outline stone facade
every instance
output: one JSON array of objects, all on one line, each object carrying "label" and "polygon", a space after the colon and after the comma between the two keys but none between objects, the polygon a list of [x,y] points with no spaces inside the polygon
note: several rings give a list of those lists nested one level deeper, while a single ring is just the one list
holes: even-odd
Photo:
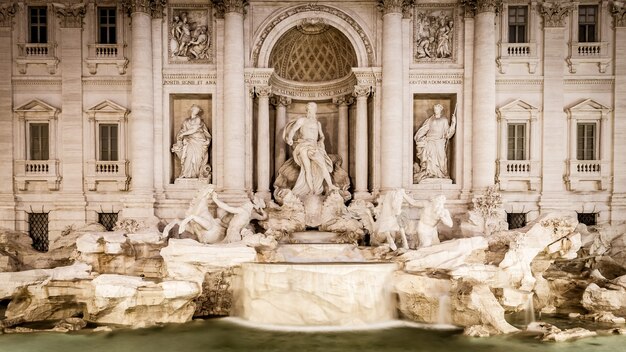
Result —
[{"label": "stone facade", "polygon": [[[179,178],[178,161],[170,149],[191,105],[202,107],[202,118],[212,137],[209,153],[210,179],[226,203],[241,204],[251,192],[267,199],[281,164],[291,155],[281,136],[286,123],[304,114],[307,101],[316,101],[328,153],[338,155],[351,180],[353,197],[373,200],[379,193],[402,187],[418,200],[444,194],[453,213],[466,212],[473,195],[498,182],[506,212],[526,213],[529,221],[546,211],[565,210],[598,214],[599,223],[626,221],[626,31],[623,1],[591,0],[572,2],[521,0],[432,0],[336,1],[202,0],[68,1],[61,5],[45,0],[11,0],[0,5],[0,141],[0,226],[27,232],[29,212],[48,212],[50,238],[58,236],[67,225],[98,221],[98,213],[119,213],[122,218],[171,220],[182,217],[189,201],[206,180]],[[434,104],[444,105],[444,116],[457,115],[456,132],[446,146],[450,182],[414,182],[415,145],[413,137]],[[594,41],[580,42],[579,13],[584,6],[595,8]],[[511,43],[509,15],[512,9],[525,9],[525,37],[520,43]],[[46,157],[34,157],[35,129],[47,125]],[[115,157],[102,157],[103,143],[112,143],[102,128],[115,130]],[[589,133],[588,155],[580,155],[580,128]],[[114,40],[103,40],[103,23],[113,24]],[[45,12],[43,23],[33,17],[33,8]],[[45,30],[46,40],[33,38],[33,30]],[[102,9],[111,9],[106,23]]]}]

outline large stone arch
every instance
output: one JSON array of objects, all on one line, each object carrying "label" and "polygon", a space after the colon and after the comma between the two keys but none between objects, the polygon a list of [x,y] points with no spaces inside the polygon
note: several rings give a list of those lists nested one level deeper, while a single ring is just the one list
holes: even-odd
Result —
[{"label": "large stone arch", "polygon": [[251,59],[253,67],[268,68],[269,58],[273,47],[282,35],[305,19],[312,18],[321,18],[328,24],[342,31],[350,41],[353,46],[357,56],[359,67],[365,67],[374,66],[375,60],[374,50],[370,39],[361,25],[353,18],[342,10],[330,6],[314,4],[306,4],[288,8],[269,18],[260,27],[260,29],[255,36]]}]

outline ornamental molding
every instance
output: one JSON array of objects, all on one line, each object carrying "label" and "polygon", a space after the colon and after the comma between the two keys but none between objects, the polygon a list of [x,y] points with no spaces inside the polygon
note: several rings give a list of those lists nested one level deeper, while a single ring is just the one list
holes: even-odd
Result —
[{"label": "ornamental molding", "polygon": [[18,11],[18,7],[17,3],[13,2],[14,3],[7,3],[0,5],[0,27],[11,27],[13,23],[13,18],[17,12]]},{"label": "ornamental molding", "polygon": [[211,79],[216,80],[217,78],[217,73],[207,73],[203,74],[193,73],[165,73],[167,74],[163,74],[163,79]]},{"label": "ornamental molding", "polygon": [[83,20],[86,14],[86,3],[77,3],[73,4],[69,3],[64,4],[58,3],[53,3],[52,6],[55,12],[60,19],[61,28],[82,28],[83,24]]},{"label": "ornamental molding", "polygon": [[496,79],[496,85],[511,86],[537,86],[539,87],[543,85],[543,79]]},{"label": "ornamental molding", "polygon": [[268,23],[258,37],[252,52],[252,62],[255,66],[259,65],[259,58],[261,49],[268,36],[279,23],[292,16],[305,12],[324,13],[332,15],[337,17],[348,24],[359,36],[365,48],[367,55],[368,65],[371,66],[375,63],[374,56],[374,49],[364,29],[350,16],[341,10],[328,6],[310,3],[310,4],[299,5],[288,9],[279,14]]},{"label": "ornamental molding", "polygon": [[270,103],[276,107],[280,106],[287,107],[292,104],[292,99],[288,97],[276,95],[273,95],[270,99]]},{"label": "ornamental molding", "polygon": [[614,79],[612,78],[608,79],[592,78],[594,79],[565,79],[564,81],[564,85],[571,85],[575,86],[584,85],[604,85],[613,86],[614,84]]},{"label": "ornamental molding", "polygon": [[15,86],[61,86],[62,84],[62,80],[58,79],[13,79],[12,81],[12,85]]},{"label": "ornamental molding", "polygon": [[249,0],[211,0],[214,6],[216,11],[216,16],[219,18],[224,18],[225,13],[238,13],[242,15],[246,15],[248,4],[249,6]]},{"label": "ornamental molding", "polygon": [[575,5],[574,3],[550,2],[541,3],[540,12],[543,17],[544,21],[544,28],[557,28],[565,26],[565,21],[567,18],[570,11],[572,11]]},{"label": "ornamental molding", "polygon": [[377,8],[383,13],[383,16],[389,14],[394,13],[403,14],[404,17],[409,13],[411,8],[414,4],[416,0],[378,0]]},{"label": "ornamental molding", "polygon": [[502,7],[502,0],[461,0],[461,7],[464,9],[465,17],[473,17],[479,13],[492,12],[498,14]]},{"label": "ornamental molding", "polygon": [[371,94],[373,93],[373,90],[371,86],[364,86],[356,85],[353,92],[353,96],[357,98],[366,98]]},{"label": "ornamental molding", "polygon": [[131,86],[132,82],[128,79],[106,79],[98,78],[96,79],[83,79],[83,85],[86,87],[109,86]]},{"label": "ornamental molding", "polygon": [[163,18],[163,10],[167,4],[167,0],[121,0],[121,7],[130,17],[132,13],[138,12],[142,12],[147,14],[155,18]]},{"label": "ornamental molding", "polygon": [[320,83],[322,84],[303,83],[285,80],[275,75],[271,76],[270,83],[274,94],[291,98],[298,100],[326,100],[330,98],[352,94],[356,81],[355,76],[351,74],[343,78],[334,81]]},{"label": "ornamental molding", "polygon": [[254,94],[259,98],[268,98],[271,96],[272,92],[272,86],[266,85],[264,86],[254,86]]},{"label": "ornamental molding", "polygon": [[614,17],[614,21],[615,27],[626,27],[626,3],[622,1],[614,1],[613,4],[613,8],[612,6],[611,12]]},{"label": "ornamental molding", "polygon": [[450,84],[454,85],[463,84],[463,78],[464,78],[462,73],[444,74],[431,74],[409,73],[409,84],[418,85],[446,85]]},{"label": "ornamental molding", "polygon": [[[338,106],[346,106],[350,105],[354,102],[354,98],[351,96],[340,96],[332,99],[333,104],[337,105]],[[367,87],[368,89],[368,93],[369,91],[369,87]]]}]

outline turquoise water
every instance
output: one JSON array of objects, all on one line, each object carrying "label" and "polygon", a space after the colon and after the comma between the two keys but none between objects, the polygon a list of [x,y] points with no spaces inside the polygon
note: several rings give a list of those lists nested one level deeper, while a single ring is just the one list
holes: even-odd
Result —
[{"label": "turquoise water", "polygon": [[400,327],[370,331],[330,332],[293,332],[260,330],[242,326],[223,319],[211,319],[203,321],[196,321],[184,324],[133,330],[127,329],[96,333],[85,331],[64,334],[48,332],[42,333],[0,335],[0,352],[115,352],[119,351],[142,352],[173,351],[171,352],[250,351],[260,352],[269,351],[281,351],[298,352],[321,351],[325,352],[344,351],[372,352],[377,351],[428,351],[437,352],[478,351],[482,352],[563,351],[609,351],[614,352],[623,351],[626,344],[626,336],[612,336],[589,338],[572,342],[556,343],[542,343],[531,336],[516,335],[485,338],[471,338],[463,336],[460,330],[431,330],[412,327]]}]

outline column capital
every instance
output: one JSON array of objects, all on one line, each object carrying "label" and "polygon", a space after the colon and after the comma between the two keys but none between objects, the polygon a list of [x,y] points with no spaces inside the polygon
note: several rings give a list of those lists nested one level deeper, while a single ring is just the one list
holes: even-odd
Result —
[{"label": "column capital", "polygon": [[156,18],[161,18],[163,15],[163,10],[167,3],[167,0],[122,0],[121,4],[123,8],[129,16],[133,13],[138,12],[142,12],[147,14]]},{"label": "column capital", "polygon": [[275,105],[276,107],[281,106],[285,107],[289,106],[292,102],[292,99],[288,97],[282,96],[274,95],[271,100],[271,104]]},{"label": "column capital", "polygon": [[541,4],[540,12],[544,19],[544,27],[564,27],[566,18],[570,11],[572,11],[574,7],[574,3],[549,2],[545,2]]},{"label": "column capital", "polygon": [[12,26],[13,18],[17,12],[18,8],[18,7],[17,3],[13,2],[14,3],[7,3],[0,5],[0,27],[10,27]]},{"label": "column capital", "polygon": [[354,90],[352,95],[358,99],[359,98],[366,98],[373,92],[373,88],[369,86],[360,86],[358,85],[354,87]]},{"label": "column capital", "polygon": [[378,0],[378,8],[384,15],[392,13],[405,14],[414,4],[416,0]]},{"label": "column capital", "polygon": [[223,18],[226,13],[238,13],[244,15],[246,14],[247,8],[249,4],[249,0],[211,0],[216,10],[216,14],[218,18]]},{"label": "column capital", "polygon": [[502,0],[461,0],[461,5],[464,9],[466,17],[472,17],[477,14],[487,12],[499,13],[502,7]]},{"label": "column capital", "polygon": [[64,4],[58,3],[54,3],[52,4],[54,11],[60,19],[61,28],[82,28],[83,23],[83,19],[86,14],[86,3],[75,3],[73,4],[68,2]]},{"label": "column capital", "polygon": [[265,86],[255,86],[254,89],[254,93],[257,97],[262,98],[269,98],[271,94],[272,88],[271,86],[267,85]]},{"label": "column capital", "polygon": [[613,4],[611,11],[614,18],[615,27],[626,27],[626,3],[622,1],[614,1]]},{"label": "column capital", "polygon": [[333,103],[334,104],[340,106],[346,106],[351,105],[354,101],[353,97],[348,95],[346,95],[344,96],[335,97],[332,99]]}]

